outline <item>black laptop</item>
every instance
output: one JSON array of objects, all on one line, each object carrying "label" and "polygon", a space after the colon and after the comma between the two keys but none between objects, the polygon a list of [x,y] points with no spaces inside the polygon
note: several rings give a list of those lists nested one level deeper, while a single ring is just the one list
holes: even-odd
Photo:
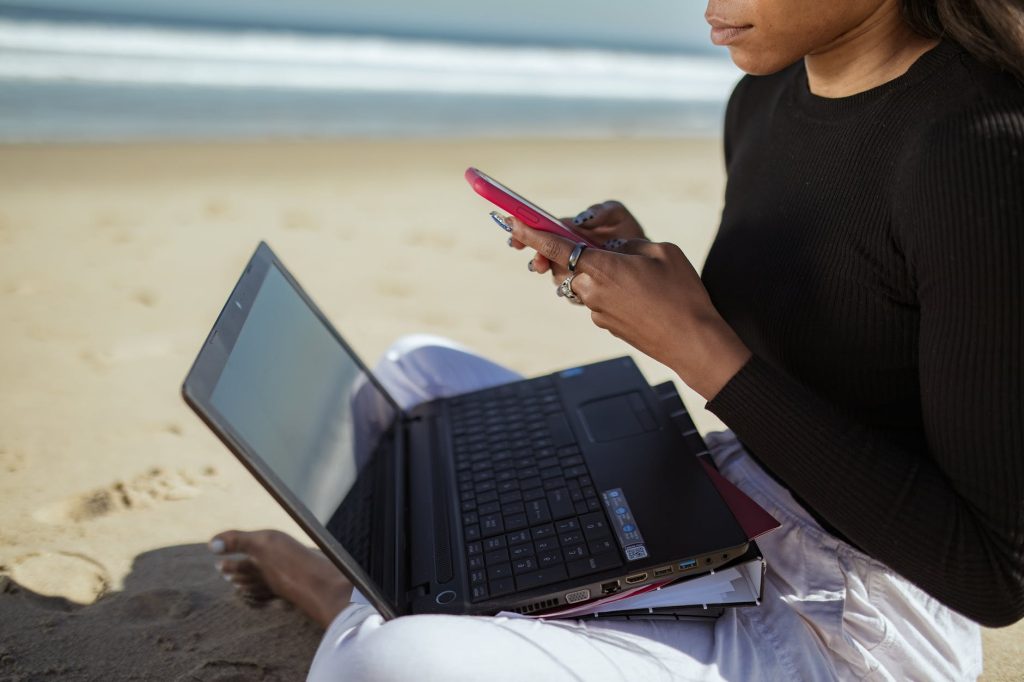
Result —
[{"label": "black laptop", "polygon": [[386,618],[415,613],[488,614],[504,610],[534,614],[718,567],[745,553],[747,539],[695,456],[703,441],[687,439],[673,424],[632,359],[623,357],[429,402],[402,411],[266,245],[261,243],[242,274],[187,376],[182,389],[185,400]]}]

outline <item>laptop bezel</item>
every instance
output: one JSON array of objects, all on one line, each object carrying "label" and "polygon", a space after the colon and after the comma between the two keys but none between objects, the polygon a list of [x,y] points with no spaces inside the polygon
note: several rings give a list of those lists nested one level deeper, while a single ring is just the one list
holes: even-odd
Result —
[{"label": "laptop bezel", "polygon": [[[183,398],[202,420],[329,558],[380,613],[386,619],[395,618],[407,611],[400,602],[402,577],[397,568],[394,599],[387,594],[343,547],[288,489],[245,440],[213,406],[210,397],[269,269],[275,267],[334,338],[355,361],[367,378],[381,393],[394,409],[396,416],[394,425],[399,425],[406,416],[405,412],[377,380],[294,278],[266,242],[261,241],[245,268],[207,337],[181,388]],[[393,532],[395,565],[400,567],[403,548],[401,528],[404,519],[401,512],[404,506],[400,486],[396,486],[394,509],[390,510],[395,528]],[[402,440],[402,429],[395,429],[394,438]],[[402,468],[401,457],[396,457],[395,467]]]}]

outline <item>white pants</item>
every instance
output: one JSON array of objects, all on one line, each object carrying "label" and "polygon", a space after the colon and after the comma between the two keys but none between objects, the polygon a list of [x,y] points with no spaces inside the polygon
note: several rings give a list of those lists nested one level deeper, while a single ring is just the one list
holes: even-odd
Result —
[{"label": "white pants", "polygon": [[[315,682],[346,681],[571,680],[632,680],[651,682],[658,680],[823,680],[840,679],[931,680],[974,679],[982,672],[979,626],[945,607],[878,562],[825,532],[792,497],[758,466],[729,431],[708,435],[708,444],[720,471],[783,523],[780,528],[757,540],[769,567],[762,606],[730,609],[715,622],[637,621],[548,621],[516,618],[416,615],[385,622],[371,606],[352,604],[329,627],[313,661],[308,679]],[[382,359],[376,371],[382,382],[404,408],[437,396],[455,394],[515,380],[519,376],[446,340],[422,335],[400,339]]]}]

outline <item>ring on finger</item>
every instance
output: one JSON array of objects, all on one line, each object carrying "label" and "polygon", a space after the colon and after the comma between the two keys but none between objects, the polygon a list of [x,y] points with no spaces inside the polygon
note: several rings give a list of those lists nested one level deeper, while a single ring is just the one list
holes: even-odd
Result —
[{"label": "ring on finger", "polygon": [[569,301],[575,304],[582,305],[584,301],[572,290],[572,281],[577,274],[572,271],[561,284],[558,291],[559,295],[564,297]]},{"label": "ring on finger", "polygon": [[568,260],[568,268],[570,273],[575,273],[580,256],[587,247],[587,243],[579,242],[575,246]]}]

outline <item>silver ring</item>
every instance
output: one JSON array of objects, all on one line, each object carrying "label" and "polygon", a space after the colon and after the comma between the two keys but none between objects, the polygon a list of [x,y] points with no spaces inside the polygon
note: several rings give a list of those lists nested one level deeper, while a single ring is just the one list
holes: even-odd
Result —
[{"label": "silver ring", "polygon": [[568,268],[571,274],[575,272],[580,256],[587,247],[587,243],[579,242],[575,246],[568,260]]},{"label": "silver ring", "polygon": [[582,305],[584,301],[572,290],[572,281],[576,274],[577,273],[570,273],[558,288],[558,295],[564,297],[569,301],[575,304]]}]

